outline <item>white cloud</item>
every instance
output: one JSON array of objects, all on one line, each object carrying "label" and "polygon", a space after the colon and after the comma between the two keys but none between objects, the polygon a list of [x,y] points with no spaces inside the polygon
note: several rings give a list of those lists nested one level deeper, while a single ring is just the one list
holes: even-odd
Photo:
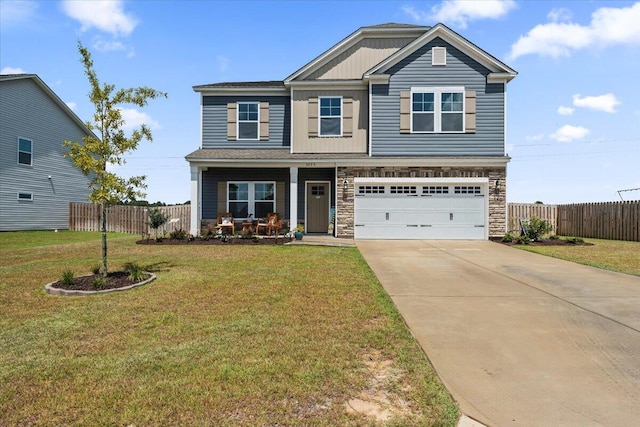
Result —
[{"label": "white cloud", "polygon": [[513,60],[521,56],[529,54],[536,54],[553,57],[570,56],[572,51],[594,46],[604,46],[614,44],[640,44],[640,25],[636,24],[640,21],[640,2],[626,8],[599,8],[591,16],[591,22],[586,26],[571,22],[568,13],[552,10],[548,17],[553,22],[537,25],[524,36],[520,37],[511,47],[509,58]]},{"label": "white cloud", "polygon": [[590,133],[589,129],[579,126],[565,125],[549,136],[553,139],[560,142],[570,142],[574,140],[582,139]]},{"label": "white cloud", "polygon": [[76,106],[77,108],[77,103],[75,102],[66,102],[66,104],[71,110],[75,110]]},{"label": "white cloud", "polygon": [[558,114],[563,115],[571,115],[574,113],[575,109],[570,107],[560,106],[557,111]]},{"label": "white cloud", "polygon": [[92,45],[97,51],[104,52],[127,51],[127,57],[131,57],[135,56],[135,52],[133,48],[128,46],[123,43],[119,41],[112,41],[106,40],[99,36],[96,36],[92,41]]},{"label": "white cloud", "polygon": [[26,73],[23,69],[19,68],[20,67],[16,68],[7,66],[8,67],[5,67],[0,70],[0,74],[22,74]]},{"label": "white cloud", "polygon": [[589,109],[602,111],[610,113],[616,113],[615,107],[621,103],[612,93],[608,93],[600,96],[587,96],[583,97],[579,94],[573,95],[573,105],[577,107],[584,107]]},{"label": "white cloud", "polygon": [[570,21],[572,17],[572,13],[569,9],[563,8],[555,8],[550,11],[547,16],[550,21],[555,22],[563,22]]},{"label": "white cloud", "polygon": [[543,139],[544,138],[544,134],[542,133],[534,135],[529,135],[524,138],[528,141],[539,141]]},{"label": "white cloud", "polygon": [[152,129],[159,129],[160,127],[159,122],[151,118],[147,113],[141,112],[136,109],[128,109],[122,108],[120,109],[125,125],[122,127],[126,130],[130,130],[138,127],[143,124],[147,126]]},{"label": "white cloud", "polygon": [[135,28],[138,22],[132,15],[124,12],[122,5],[122,1],[118,0],[111,1],[107,0],[82,1],[72,0],[65,0],[63,3],[63,8],[67,15],[81,23],[81,31],[86,31],[94,27],[99,30],[113,34],[115,36],[129,36]]},{"label": "white cloud", "polygon": [[2,0],[0,3],[0,22],[3,26],[27,22],[34,18],[39,4],[35,1],[30,1]]},{"label": "white cloud", "polygon": [[432,7],[430,12],[426,12],[417,10],[410,6],[402,6],[404,12],[412,17],[416,22],[425,22],[429,24],[433,24],[433,22],[442,22],[460,28],[466,28],[469,21],[484,19],[496,19],[505,15],[512,9],[516,7],[515,0],[494,0],[476,1],[454,0],[445,0],[438,5]]}]

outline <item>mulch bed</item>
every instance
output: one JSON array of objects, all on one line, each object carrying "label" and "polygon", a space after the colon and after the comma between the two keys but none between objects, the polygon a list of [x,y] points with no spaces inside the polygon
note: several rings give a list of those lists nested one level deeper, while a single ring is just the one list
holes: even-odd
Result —
[{"label": "mulch bed", "polygon": [[100,274],[74,277],[72,284],[68,286],[63,284],[59,281],[51,285],[54,288],[69,290],[98,291],[121,288],[145,281],[150,277],[149,273],[145,275],[142,281],[134,281],[129,278],[129,272],[123,271],[116,272],[109,272],[104,286],[96,287],[93,283],[94,279],[102,277]]},{"label": "mulch bed", "polygon": [[287,243],[293,240],[293,238],[286,237],[270,238],[261,238],[257,240],[230,237],[225,241],[219,238],[203,239],[196,239],[191,241],[174,239],[164,239],[157,241],[154,239],[145,239],[139,240],[135,243],[142,245],[279,245]]},{"label": "mulch bed", "polygon": [[[552,239],[554,240],[548,239],[550,240],[533,241],[525,244],[531,246],[593,246],[593,243],[583,242],[572,242],[562,239]],[[522,243],[512,242],[500,242],[509,246],[522,245]]]}]

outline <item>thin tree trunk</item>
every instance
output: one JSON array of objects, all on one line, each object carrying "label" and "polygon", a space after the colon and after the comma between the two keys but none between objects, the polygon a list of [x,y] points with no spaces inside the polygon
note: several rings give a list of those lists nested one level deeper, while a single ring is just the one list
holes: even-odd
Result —
[{"label": "thin tree trunk", "polygon": [[108,273],[107,264],[107,239],[106,216],[106,206],[103,202],[101,205],[102,209],[102,253],[103,273],[103,277],[106,278]]}]

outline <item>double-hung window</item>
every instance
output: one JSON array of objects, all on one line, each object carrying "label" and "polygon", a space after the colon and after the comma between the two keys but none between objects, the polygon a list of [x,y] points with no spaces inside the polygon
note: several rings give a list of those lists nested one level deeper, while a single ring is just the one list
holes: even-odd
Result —
[{"label": "double-hung window", "polygon": [[237,134],[239,140],[255,140],[259,139],[258,129],[259,131],[259,103],[255,102],[238,102],[237,106],[238,110],[238,130]]},{"label": "double-hung window", "polygon": [[413,88],[411,92],[411,133],[453,133],[464,132],[464,88],[459,87],[441,88]]},{"label": "double-hung window", "polygon": [[319,97],[319,108],[320,112],[319,117],[319,136],[342,136],[342,97]]},{"label": "double-hung window", "polygon": [[22,138],[18,138],[18,164],[32,166],[33,142],[30,140]]},{"label": "double-hung window", "polygon": [[262,218],[266,217],[267,213],[275,212],[275,182],[228,182],[228,210],[234,218],[248,218],[250,214],[255,218]]}]

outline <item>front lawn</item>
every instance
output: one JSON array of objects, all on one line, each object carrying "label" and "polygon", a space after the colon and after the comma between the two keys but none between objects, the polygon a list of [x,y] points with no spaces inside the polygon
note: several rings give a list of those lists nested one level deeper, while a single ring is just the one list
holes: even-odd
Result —
[{"label": "front lawn", "polygon": [[515,245],[517,248],[574,262],[609,270],[640,276],[640,242],[594,239],[584,239],[585,242],[593,243],[593,246],[576,246],[572,245],[560,246],[543,246]]},{"label": "front lawn", "polygon": [[137,236],[110,238],[111,270],[134,260],[158,274],[156,282],[129,291],[83,297],[47,296],[42,285],[59,278],[65,268],[79,274],[88,273],[100,260],[99,232],[58,242],[28,233],[0,233],[0,425],[278,425],[283,426],[388,425],[455,425],[459,412],[389,299],[355,248],[291,246],[136,246]]}]

